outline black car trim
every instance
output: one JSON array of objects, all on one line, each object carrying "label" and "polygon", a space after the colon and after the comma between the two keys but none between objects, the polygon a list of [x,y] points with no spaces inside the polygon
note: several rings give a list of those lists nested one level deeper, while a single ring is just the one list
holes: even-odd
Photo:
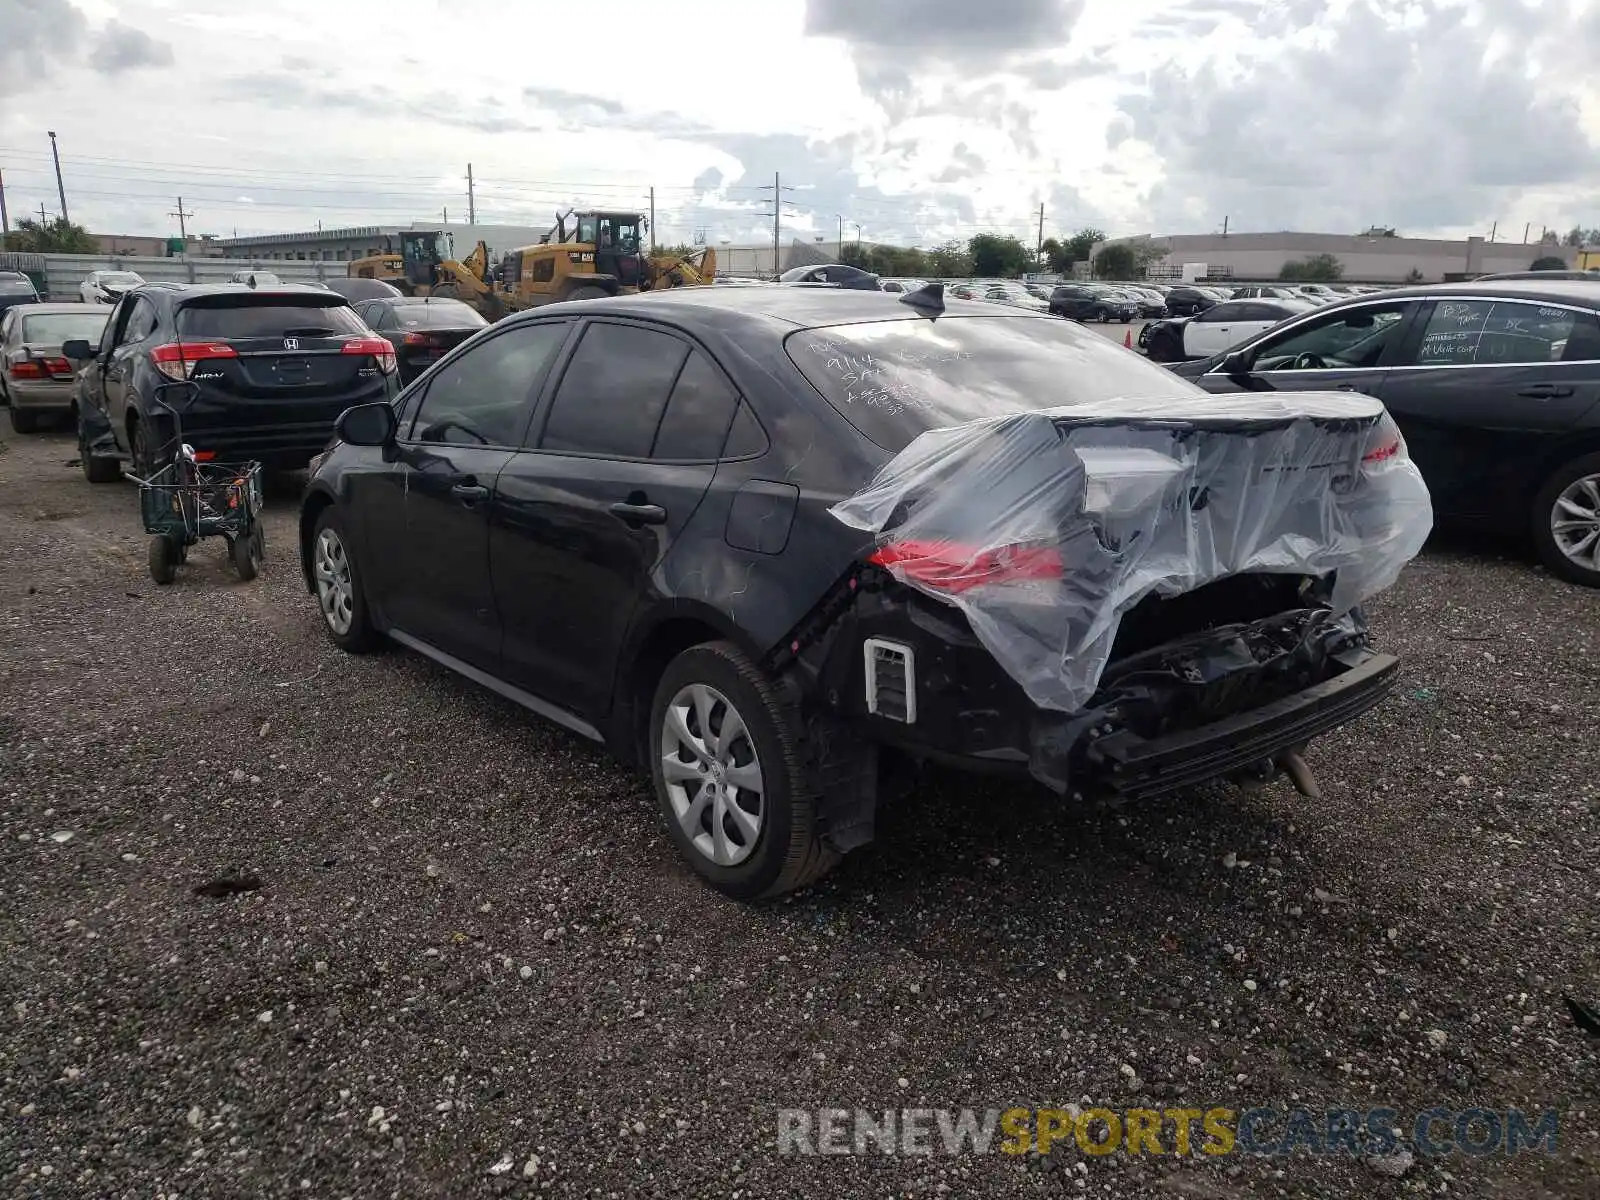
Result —
[{"label": "black car trim", "polygon": [[480,685],[561,726],[590,740],[603,744],[606,740],[599,730],[574,714],[467,663],[398,628],[392,626],[385,631],[389,637]]},{"label": "black car trim", "polygon": [[1097,777],[1116,792],[1133,799],[1157,796],[1245,768],[1344,724],[1379,703],[1396,686],[1400,660],[1389,654],[1366,652],[1371,656],[1337,676],[1263,706],[1197,728],[1149,740],[1129,731],[1118,732],[1093,742],[1094,753],[1108,768]]}]

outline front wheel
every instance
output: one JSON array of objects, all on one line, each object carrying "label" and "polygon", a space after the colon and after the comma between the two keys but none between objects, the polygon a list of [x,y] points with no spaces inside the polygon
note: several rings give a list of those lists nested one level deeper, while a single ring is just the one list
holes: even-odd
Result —
[{"label": "front wheel", "polygon": [[1600,454],[1589,454],[1568,462],[1553,474],[1535,500],[1532,516],[1533,538],[1542,560],[1553,573],[1571,582],[1600,589]]},{"label": "front wheel", "polygon": [[319,605],[328,634],[337,646],[349,653],[364,653],[376,647],[378,635],[371,623],[358,569],[351,555],[348,538],[336,510],[329,506],[319,515],[313,535],[312,550],[312,576]]},{"label": "front wheel", "polygon": [[809,885],[831,868],[839,857],[819,837],[817,800],[802,760],[802,720],[796,708],[746,655],[730,642],[712,642],[688,649],[671,662],[659,682],[651,709],[651,768],[660,811],[677,851],[700,877],[727,896],[743,900],[775,896]]}]

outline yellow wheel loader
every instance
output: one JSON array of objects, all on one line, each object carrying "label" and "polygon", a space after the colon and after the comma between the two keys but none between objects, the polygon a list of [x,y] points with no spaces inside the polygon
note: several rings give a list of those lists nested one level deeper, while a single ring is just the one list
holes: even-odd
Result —
[{"label": "yellow wheel loader", "polygon": [[555,226],[538,245],[521,248],[505,255],[496,271],[496,289],[508,308],[514,311],[548,303],[712,283],[716,270],[715,252],[709,247],[688,256],[649,254],[644,236],[649,222],[639,213],[597,211],[559,215]]}]

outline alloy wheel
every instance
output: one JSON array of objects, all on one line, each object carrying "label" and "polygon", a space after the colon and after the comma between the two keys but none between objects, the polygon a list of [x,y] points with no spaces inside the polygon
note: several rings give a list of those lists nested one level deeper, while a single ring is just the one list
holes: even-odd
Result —
[{"label": "alloy wheel", "polygon": [[1550,526],[1554,542],[1566,558],[1578,566],[1590,571],[1600,570],[1600,474],[1579,477],[1567,485],[1556,498],[1550,516]]},{"label": "alloy wheel", "polygon": [[765,810],[763,772],[750,732],[740,713],[724,694],[705,684],[690,684],[679,690],[665,709],[661,742],[662,774],[671,808],[691,846],[717,866],[730,867],[742,863],[754,850],[761,832]]},{"label": "alloy wheel", "polygon": [[349,560],[341,540],[333,529],[325,528],[319,533],[313,556],[313,573],[319,601],[325,619],[333,633],[342,636],[349,633],[353,622],[353,585]]}]

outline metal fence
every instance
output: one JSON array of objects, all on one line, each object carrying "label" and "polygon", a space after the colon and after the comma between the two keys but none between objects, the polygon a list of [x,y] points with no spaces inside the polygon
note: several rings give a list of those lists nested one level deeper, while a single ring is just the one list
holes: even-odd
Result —
[{"label": "metal fence", "polygon": [[153,257],[116,255],[28,254],[0,252],[0,270],[23,270],[38,281],[41,273],[50,300],[78,300],[79,286],[90,272],[98,270],[123,270],[135,272],[150,282],[199,283],[224,283],[236,271],[253,269],[273,273],[286,282],[313,282],[345,276],[347,264],[332,261],[237,259],[198,257]]}]

